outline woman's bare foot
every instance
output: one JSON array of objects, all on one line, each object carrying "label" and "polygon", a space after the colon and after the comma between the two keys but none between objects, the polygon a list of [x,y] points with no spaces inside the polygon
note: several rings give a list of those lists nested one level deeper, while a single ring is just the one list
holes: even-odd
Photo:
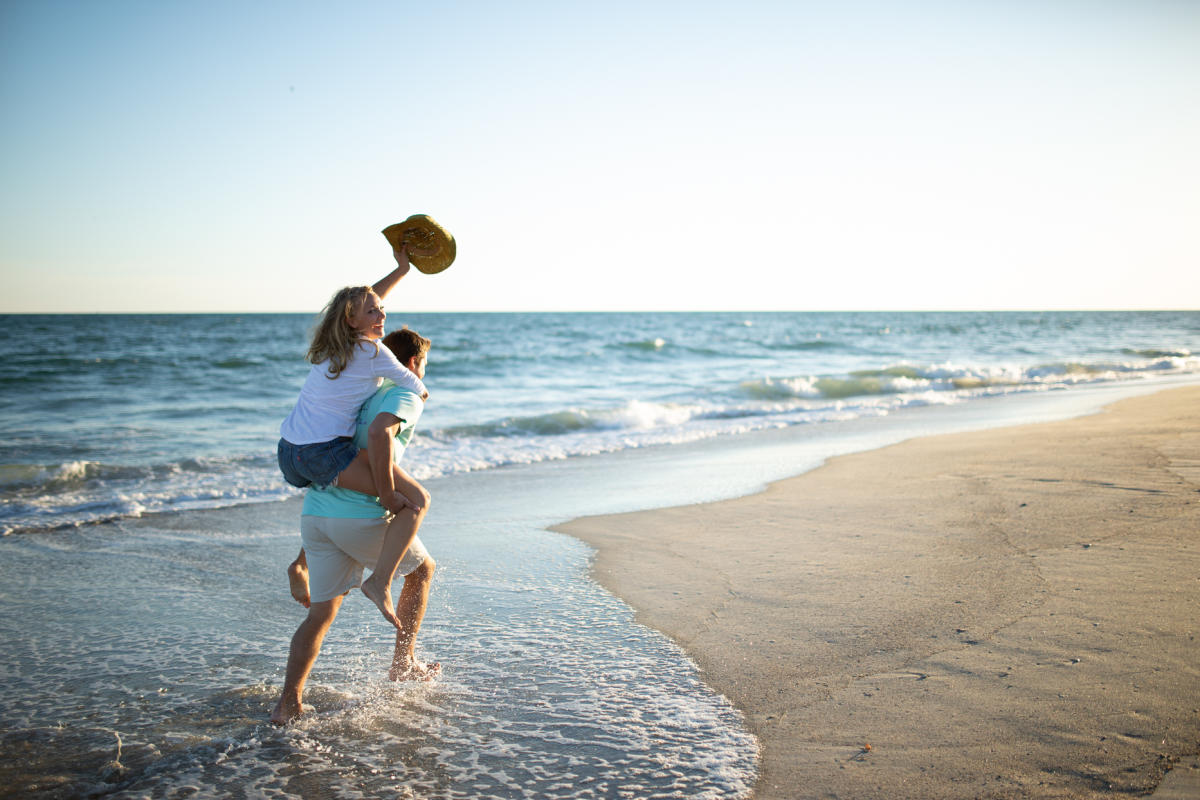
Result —
[{"label": "woman's bare foot", "polygon": [[310,608],[310,597],[308,575],[306,567],[298,560],[290,564],[287,570],[291,594],[296,601],[306,608]]},{"label": "woman's bare foot", "polygon": [[297,700],[281,696],[276,706],[270,716],[271,723],[280,726],[286,725],[299,717],[302,713],[302,704]]},{"label": "woman's bare foot", "polygon": [[441,671],[441,665],[437,662],[426,663],[415,660],[404,663],[393,663],[389,671],[388,679],[392,681],[433,681]]},{"label": "woman's bare foot", "polygon": [[386,620],[399,630],[403,629],[402,622],[395,616],[389,585],[379,586],[380,581],[375,580],[376,576],[374,573],[361,583],[361,590],[379,609]]}]

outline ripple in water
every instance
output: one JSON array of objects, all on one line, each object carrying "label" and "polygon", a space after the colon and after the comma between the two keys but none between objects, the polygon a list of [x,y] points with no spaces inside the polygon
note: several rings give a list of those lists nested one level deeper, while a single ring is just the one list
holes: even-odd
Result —
[{"label": "ripple in water", "polygon": [[584,549],[566,538],[512,532],[501,542],[467,530],[474,551],[468,559],[449,535],[440,541],[443,560],[422,634],[422,652],[445,665],[435,683],[390,684],[384,678],[392,644],[374,609],[355,593],[345,602],[305,690],[307,714],[281,730],[265,721],[278,695],[286,644],[300,616],[296,609],[236,589],[262,585],[253,578],[281,570],[280,548],[250,546],[229,552],[168,530],[157,540],[143,527],[138,538],[90,536],[99,546],[83,552],[30,539],[4,553],[14,574],[45,574],[52,564],[75,571],[87,563],[97,591],[93,605],[67,613],[55,605],[53,585],[41,581],[4,596],[11,612],[0,631],[14,646],[2,661],[7,696],[0,750],[0,795],[25,798],[233,796],[455,798],[734,798],[748,795],[757,771],[757,744],[734,707],[699,683],[695,668],[672,642],[632,621],[632,611],[582,576]]}]

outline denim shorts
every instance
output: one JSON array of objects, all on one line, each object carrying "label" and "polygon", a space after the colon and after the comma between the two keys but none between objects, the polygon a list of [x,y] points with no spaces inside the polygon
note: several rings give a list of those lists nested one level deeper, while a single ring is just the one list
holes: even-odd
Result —
[{"label": "denim shorts", "polygon": [[279,439],[278,450],[279,465],[286,481],[297,489],[313,485],[320,489],[329,486],[334,480],[357,456],[358,450],[350,437],[339,437],[330,441],[300,445],[293,444],[283,439]]}]

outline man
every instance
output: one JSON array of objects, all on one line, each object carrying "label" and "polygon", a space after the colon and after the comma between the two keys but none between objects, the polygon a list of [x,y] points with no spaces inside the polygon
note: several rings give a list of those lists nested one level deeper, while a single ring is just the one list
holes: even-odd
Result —
[{"label": "man", "polygon": [[[303,551],[288,571],[293,596],[310,610],[292,638],[282,695],[269,719],[279,726],[301,715],[303,687],[326,635],[348,590],[361,585],[364,566],[376,564],[391,517],[375,497],[336,487],[308,489],[301,516]],[[405,579],[395,612],[399,621],[389,678],[393,680],[430,680],[438,673],[439,665],[422,663],[415,658],[415,642],[426,608],[435,563],[415,533],[429,507],[429,494],[416,480],[400,469],[398,490],[422,507],[417,511],[407,507],[400,513],[409,515],[414,536],[397,570]],[[354,440],[358,447],[389,454],[385,463],[398,462],[411,439],[424,404],[419,396],[387,381],[361,408]],[[382,341],[418,377],[424,378],[430,341],[407,328],[388,334]]]}]

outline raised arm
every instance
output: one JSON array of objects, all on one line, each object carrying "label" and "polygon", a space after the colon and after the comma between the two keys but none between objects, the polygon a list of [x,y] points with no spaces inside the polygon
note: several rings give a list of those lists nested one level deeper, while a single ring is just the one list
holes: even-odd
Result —
[{"label": "raised arm", "polygon": [[410,270],[411,266],[408,256],[407,243],[402,242],[399,248],[394,248],[393,252],[398,266],[386,276],[373,285],[373,290],[377,296],[383,299]]},{"label": "raised arm", "polygon": [[373,285],[373,290],[378,297],[384,298],[409,271],[411,267],[409,256],[410,253],[420,256],[433,254],[437,252],[437,244],[428,244],[422,248],[420,242],[410,242],[405,240],[392,250],[398,266],[392,272]]}]

